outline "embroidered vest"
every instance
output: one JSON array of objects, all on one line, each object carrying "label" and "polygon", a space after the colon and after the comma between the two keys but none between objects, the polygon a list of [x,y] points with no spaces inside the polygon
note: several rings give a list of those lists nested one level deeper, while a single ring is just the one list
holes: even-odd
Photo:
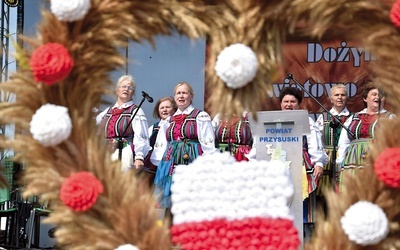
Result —
[{"label": "embroidered vest", "polygon": [[[333,146],[333,142],[335,142],[335,145],[338,145],[338,141],[342,130],[342,126],[338,125],[338,126],[335,131],[336,132],[334,135],[334,129],[330,127],[330,123],[334,118],[329,113],[325,112],[324,111],[323,116],[324,123],[323,125],[322,140],[325,146]],[[341,115],[336,117],[341,121],[342,125],[353,113],[350,113],[349,116]]]},{"label": "embroidered vest", "polygon": [[220,121],[215,130],[216,139],[216,143],[231,143],[241,145],[252,145],[252,139],[253,139],[247,115],[245,117],[241,117],[241,119],[233,119],[227,123],[228,122],[220,120]]},{"label": "embroidered vest", "polygon": [[[134,132],[132,127],[130,121],[136,108],[139,108],[135,105],[131,105],[131,106],[125,109],[119,114],[113,114],[113,110],[111,107],[103,118],[100,127],[104,132],[105,137],[109,139],[116,138],[122,136],[122,132],[124,138],[132,140],[134,136]],[[126,127],[130,124],[128,128]]]},{"label": "embroidered vest", "polygon": [[354,134],[354,139],[349,133],[347,137],[351,140],[363,138],[374,138],[375,134],[375,129],[378,123],[379,119],[388,118],[391,114],[390,112],[386,112],[384,113],[379,115],[379,118],[377,114],[371,115],[364,113],[357,113],[354,115],[352,120],[349,126],[349,130]]},{"label": "embroidered vest", "polygon": [[197,127],[196,119],[197,115],[202,111],[195,109],[188,115],[182,120],[184,121],[176,121],[179,119],[174,119],[175,116],[171,117],[171,122],[166,132],[166,136],[168,141],[177,140],[183,140],[187,139],[192,140],[198,140]]}]

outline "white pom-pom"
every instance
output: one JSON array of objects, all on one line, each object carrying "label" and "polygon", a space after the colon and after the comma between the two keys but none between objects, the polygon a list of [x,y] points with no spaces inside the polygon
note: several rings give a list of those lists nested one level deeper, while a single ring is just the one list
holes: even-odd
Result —
[{"label": "white pom-pom", "polygon": [[44,146],[54,146],[59,144],[65,140],[70,136],[72,129],[72,123],[66,107],[50,104],[46,104],[36,111],[36,112],[32,117],[30,124],[30,131],[34,139]]},{"label": "white pom-pom", "polygon": [[215,68],[216,73],[227,86],[227,87],[235,89],[243,87],[247,84],[254,79],[257,73],[258,63],[257,57],[253,50],[249,47],[239,43],[237,43],[225,48],[218,56]]},{"label": "white pom-pom", "polygon": [[91,6],[91,1],[89,0],[51,0],[51,4],[50,8],[52,13],[56,16],[58,20],[63,21],[76,21],[82,19],[86,14],[90,8]]},{"label": "white pom-pom", "polygon": [[389,231],[389,225],[387,217],[383,210],[378,206],[372,203],[365,201],[359,201],[348,208],[344,215],[341,219],[341,224],[344,231],[350,240],[364,246],[369,245],[374,245],[385,239]]},{"label": "white pom-pom", "polygon": [[124,244],[126,245],[121,245],[118,247],[113,250],[139,250],[139,248],[130,244]]}]

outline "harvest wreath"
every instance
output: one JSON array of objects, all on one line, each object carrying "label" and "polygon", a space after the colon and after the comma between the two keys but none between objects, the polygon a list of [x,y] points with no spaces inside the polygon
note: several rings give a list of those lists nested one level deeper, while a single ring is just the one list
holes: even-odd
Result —
[{"label": "harvest wreath", "polygon": [[[399,2],[380,0],[273,0],[267,1],[245,0],[150,0],[144,1],[130,0],[50,0],[50,10],[43,10],[38,36],[24,39],[26,46],[17,53],[19,68],[10,81],[0,84],[2,91],[16,93],[16,102],[0,104],[0,124],[14,124],[24,132],[11,138],[0,137],[1,148],[12,148],[16,152],[15,161],[26,163],[27,167],[23,180],[26,184],[25,195],[39,194],[42,199],[51,200],[54,211],[48,220],[58,225],[56,237],[60,249],[170,249],[172,245],[168,227],[158,225],[151,194],[140,191],[135,176],[122,174],[118,162],[111,161],[105,146],[97,134],[92,109],[100,104],[102,95],[107,94],[110,86],[109,73],[125,64],[125,60],[118,52],[118,48],[126,46],[128,39],[138,42],[151,41],[155,35],[169,35],[174,31],[193,39],[207,37],[209,44],[209,62],[206,66],[207,88],[214,92],[209,101],[213,113],[241,114],[243,110],[257,111],[262,101],[268,94],[269,84],[281,59],[281,46],[287,36],[299,30],[310,37],[321,38],[329,30],[341,30],[344,36],[358,41],[376,55],[376,64],[373,70],[386,93],[396,115],[400,107],[400,90],[397,77],[400,66]],[[305,247],[312,249],[371,249],[399,249],[400,212],[399,173],[400,133],[393,133],[400,125],[400,119],[396,119],[382,123],[369,156],[370,167],[346,186],[346,193],[338,197],[332,193],[328,193],[329,216],[320,220],[313,241]],[[80,195],[70,190],[80,190]],[[369,216],[362,216],[367,210]]]}]

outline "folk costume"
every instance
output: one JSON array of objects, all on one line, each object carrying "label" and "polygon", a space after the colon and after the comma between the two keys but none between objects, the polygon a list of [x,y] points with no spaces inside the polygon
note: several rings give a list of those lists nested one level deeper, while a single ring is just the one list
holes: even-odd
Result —
[{"label": "folk costume", "polygon": [[[138,108],[132,101],[130,101],[120,106],[117,103],[113,106],[106,109],[96,117],[96,121],[100,126],[102,132],[107,140],[112,151],[112,160],[118,160],[118,141],[120,137],[122,137],[123,145],[121,163],[122,170],[125,171],[133,165],[134,160],[144,160],[144,156],[149,152],[150,148],[148,141],[148,127],[147,120],[143,111],[140,107],[134,118],[133,116]],[[127,128],[129,121],[133,118],[131,125]]]},{"label": "folk costume", "polygon": [[324,150],[320,132],[319,129],[311,118],[309,118],[310,130],[310,134],[303,136],[303,162],[304,166],[303,171],[303,223],[315,223],[315,219],[317,210],[317,206],[316,191],[318,184],[318,182],[313,175],[314,168],[318,167],[323,168],[328,162],[328,157]]},{"label": "folk costume", "polygon": [[[332,159],[333,148],[336,144],[336,157],[337,157],[339,137],[343,128],[339,125],[335,130],[330,125],[331,121],[334,121],[334,117],[331,115],[336,116],[343,125],[352,114],[347,108],[344,108],[339,114],[333,107],[329,113],[325,112],[318,117],[316,124],[321,132],[322,134],[322,139],[324,146],[325,151],[327,154],[329,159]],[[333,187],[332,178],[330,175],[332,172],[332,167],[336,167],[336,162],[334,164],[335,166],[331,166],[331,161],[329,160],[327,164],[324,169],[324,174],[319,183],[317,190],[317,195],[323,196],[323,189]],[[340,169],[336,169],[335,173],[336,172],[340,172]]]},{"label": "folk costume", "polygon": [[215,129],[215,135],[216,147],[222,152],[228,151],[234,156],[237,161],[248,161],[248,158],[244,155],[249,153],[252,147],[253,143],[253,139],[248,118],[248,113],[244,111],[242,117],[233,117],[230,119],[221,120],[220,114],[215,116],[212,122]]},{"label": "folk costume", "polygon": [[[162,121],[159,121],[155,123],[148,129],[150,147],[152,148],[148,153],[144,160],[144,168],[147,172],[155,174],[157,167],[157,166],[152,164],[150,160],[151,154],[152,154],[155,143],[160,127],[160,122]],[[154,181],[154,176],[153,176],[150,181],[151,183],[151,185]]]},{"label": "folk costume", "polygon": [[143,172],[144,172],[148,181],[148,184],[150,188],[154,183],[154,180],[157,169],[157,166],[152,163],[150,159],[153,152],[153,150],[160,127],[160,125],[164,122],[169,122],[169,117],[165,118],[167,119],[161,120],[155,123],[148,129],[148,133],[150,136],[149,141],[151,149],[152,148],[145,157],[144,162]]},{"label": "folk costume", "polygon": [[343,184],[348,174],[355,174],[357,170],[366,166],[365,160],[369,150],[369,144],[375,136],[375,130],[379,124],[377,120],[385,118],[393,118],[396,116],[384,109],[382,109],[374,115],[367,114],[367,110],[366,108],[350,117],[345,124],[353,134],[354,136],[350,135],[346,130],[342,130],[339,140],[339,145],[338,158],[336,162],[341,168],[340,181],[340,192],[343,192]]}]

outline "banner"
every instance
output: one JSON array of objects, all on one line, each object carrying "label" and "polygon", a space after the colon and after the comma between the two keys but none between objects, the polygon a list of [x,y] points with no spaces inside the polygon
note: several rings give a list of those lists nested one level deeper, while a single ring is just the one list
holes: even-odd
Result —
[{"label": "banner", "polygon": [[[369,52],[358,46],[355,42],[339,41],[319,42],[293,42],[284,44],[282,49],[283,57],[283,63],[278,70],[278,81],[273,83],[272,89],[270,95],[270,100],[266,100],[263,110],[280,110],[279,95],[280,91],[283,87],[288,86],[298,87],[304,94],[301,107],[316,116],[324,110],[310,96],[314,96],[323,106],[329,110],[332,106],[329,97],[329,93],[332,86],[341,83],[346,86],[348,94],[347,106],[350,111],[357,112],[363,109],[364,105],[362,99],[362,91],[365,84],[370,81],[371,71],[371,62],[375,60],[374,56]],[[291,80],[289,84],[285,79],[289,72],[310,94],[310,95],[305,92]]]}]

